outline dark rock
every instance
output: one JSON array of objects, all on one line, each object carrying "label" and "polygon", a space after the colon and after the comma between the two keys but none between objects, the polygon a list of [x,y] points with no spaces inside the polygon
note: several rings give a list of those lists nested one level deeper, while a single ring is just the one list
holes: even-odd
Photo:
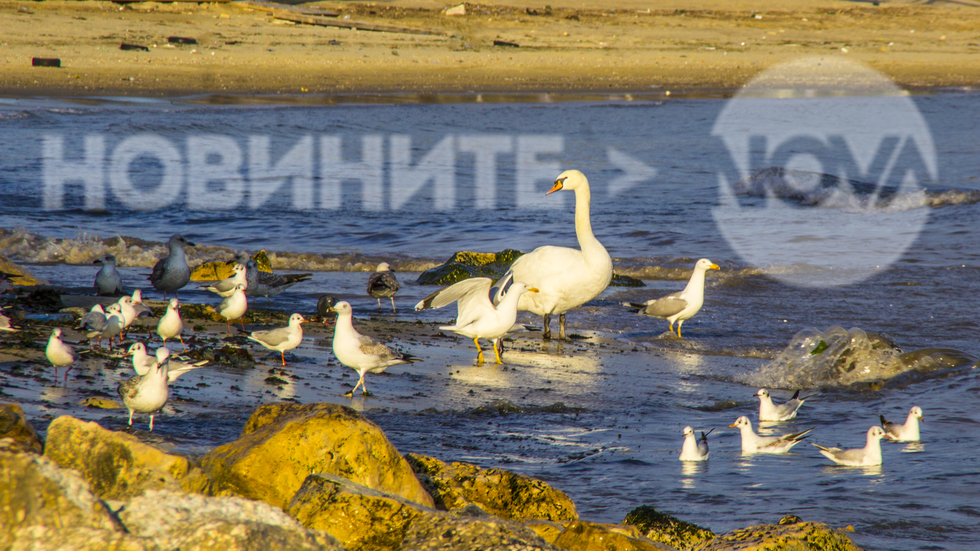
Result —
[{"label": "dark rock", "polygon": [[731,531],[716,537],[694,548],[693,551],[766,551],[770,550],[803,551],[862,551],[843,531],[831,528],[827,524],[808,522],[796,522],[782,525],[760,525]]},{"label": "dark rock", "polygon": [[714,537],[711,531],[681,520],[657,510],[651,506],[641,506],[632,510],[624,519],[623,524],[637,526],[647,538],[681,549],[690,549]]}]

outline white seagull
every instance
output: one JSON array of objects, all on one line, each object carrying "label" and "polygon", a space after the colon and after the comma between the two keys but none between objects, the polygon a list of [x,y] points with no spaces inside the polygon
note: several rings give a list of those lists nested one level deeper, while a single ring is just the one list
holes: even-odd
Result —
[{"label": "white seagull", "polygon": [[233,294],[223,299],[216,311],[221,316],[226,319],[228,326],[228,333],[231,333],[230,324],[231,320],[240,320],[242,325],[242,330],[244,330],[244,325],[242,319],[248,308],[248,304],[245,292],[245,284],[237,284]]},{"label": "white seagull", "polygon": [[106,326],[97,340],[101,340],[103,338],[108,339],[110,349],[113,348],[112,339],[118,335],[120,344],[122,344],[122,332],[125,326],[125,319],[121,311],[120,303],[111,303],[106,310]]},{"label": "white seagull", "polygon": [[234,292],[237,285],[242,284],[247,287],[246,269],[245,265],[236,262],[233,268],[233,275],[222,280],[206,286],[200,286],[199,289],[210,291],[217,294],[223,298],[231,296]]},{"label": "white seagull", "polygon": [[883,416],[879,416],[883,428],[891,440],[899,442],[918,442],[920,439],[920,429],[919,424],[923,419],[923,412],[920,407],[915,406],[910,409],[906,422],[902,424],[895,423],[887,420]]},{"label": "white seagull", "polygon": [[772,454],[782,454],[787,452],[794,446],[804,439],[811,429],[797,433],[788,434],[776,437],[765,437],[759,436],[754,432],[750,420],[744,416],[740,416],[730,427],[736,427],[740,429],[741,435],[741,448],[743,454],[765,453]]},{"label": "white seagull", "polygon": [[81,331],[83,331],[89,341],[95,340],[101,347],[101,334],[105,331],[108,322],[106,313],[101,304],[96,303],[79,321],[74,328]]},{"label": "white seagull", "polygon": [[760,399],[760,404],[759,421],[774,422],[790,420],[796,418],[798,410],[809,396],[800,398],[800,390],[797,390],[789,400],[782,404],[775,404],[772,400],[768,391],[763,388],[754,395]]},{"label": "white seagull", "polygon": [[163,316],[159,320],[156,331],[159,336],[163,339],[164,346],[166,346],[166,340],[177,337],[186,351],[186,346],[182,339],[183,323],[179,311],[179,302],[177,298],[172,298],[169,302],[167,310]]},{"label": "white seagull", "polygon": [[880,444],[881,437],[891,438],[882,428],[877,426],[872,426],[867,433],[866,444],[865,448],[844,450],[837,448],[832,448],[824,447],[814,443],[812,444],[819,449],[822,454],[834,462],[840,465],[851,466],[873,466],[882,464],[882,458]]},{"label": "white seagull", "polygon": [[142,298],[141,289],[135,289],[132,294],[131,298],[132,304],[136,312],[136,317],[148,317],[152,316],[152,310],[142,302]]},{"label": "white seagull", "polygon": [[330,309],[338,314],[332,346],[334,354],[342,364],[351,368],[358,372],[360,377],[354,388],[344,395],[352,396],[358,387],[363,386],[363,394],[368,394],[364,378],[367,372],[380,373],[392,365],[421,361],[420,359],[396,351],[367,336],[362,335],[355,330],[352,323],[352,309],[350,304],[344,300],[333,305]]},{"label": "white seagull", "polygon": [[517,310],[527,310],[543,316],[543,339],[551,339],[550,318],[557,313],[559,317],[559,339],[566,339],[565,313],[593,299],[606,289],[612,277],[612,261],[607,251],[593,234],[590,218],[590,206],[591,194],[588,179],[579,170],[568,170],[559,175],[546,195],[564,189],[572,190],[575,195],[575,229],[580,249],[555,246],[542,246],[516,259],[503,279],[523,282],[538,289],[539,293],[524,294],[519,301]]},{"label": "white seagull", "polygon": [[101,267],[96,276],[94,284],[98,295],[116,295],[123,292],[121,277],[116,268],[116,259],[114,255],[110,254],[106,254],[92,262],[95,264],[100,264]]},{"label": "white seagull", "polygon": [[684,441],[679,459],[682,461],[706,461],[709,456],[709,451],[707,437],[714,429],[709,430],[706,434],[702,430],[700,440],[696,437],[694,428],[687,426],[683,429]]},{"label": "white seagull", "polygon": [[61,340],[62,328],[54,328],[49,337],[45,351],[46,357],[55,369],[55,379],[58,379],[58,368],[63,367],[67,367],[64,376],[64,382],[67,383],[67,379],[68,373],[73,366],[73,363],[78,360],[78,355],[72,347]]},{"label": "white seagull", "polygon": [[165,405],[169,395],[168,382],[168,360],[161,363],[155,361],[152,368],[144,375],[137,375],[124,382],[119,384],[117,391],[129,411],[129,425],[132,426],[132,419],[135,412],[150,413],[150,421],[149,430],[153,431],[154,414]]},{"label": "white seagull", "polygon": [[131,296],[122,296],[117,302],[119,306],[120,312],[124,319],[123,334],[125,332],[137,317],[137,311],[133,304]]},{"label": "white seagull", "polygon": [[201,367],[209,363],[209,360],[204,360],[193,363],[183,362],[175,360],[171,357],[171,351],[165,347],[160,347],[155,352],[156,364],[168,363],[168,383],[172,383],[182,375],[190,371]]},{"label": "white seagull", "polygon": [[[483,352],[479,344],[479,338],[495,340],[510,331],[516,321],[518,302],[525,292],[536,293],[540,291],[521,282],[512,283],[498,304],[494,305],[489,296],[492,282],[489,278],[478,277],[464,280],[433,293],[418,303],[414,308],[418,311],[430,308],[439,308],[456,302],[458,311],[455,326],[441,326],[440,330],[447,330],[473,339],[478,351],[478,361],[481,365],[484,361]],[[494,349],[498,364],[503,363],[498,348],[494,343]]]},{"label": "white seagull", "polygon": [[644,303],[624,303],[628,306],[639,309],[638,313],[650,316],[668,320],[670,332],[673,332],[673,323],[678,323],[677,336],[681,338],[681,327],[684,321],[694,316],[703,306],[705,274],[708,269],[721,269],[718,265],[707,259],[701,258],[696,264],[689,282],[683,290],[660,298],[651,300]]},{"label": "white seagull", "polygon": [[264,330],[251,332],[248,338],[253,341],[257,342],[268,349],[281,352],[282,360],[282,366],[286,364],[283,352],[294,349],[302,342],[303,336],[303,332],[301,324],[307,321],[300,313],[295,313],[290,316],[289,321],[287,326],[269,330]]},{"label": "white seagull", "polygon": [[395,276],[388,263],[383,262],[378,265],[376,272],[369,277],[367,287],[367,293],[378,300],[378,308],[380,311],[381,305],[381,298],[390,298],[394,312],[396,312],[394,301],[394,297],[400,288],[400,286]]}]

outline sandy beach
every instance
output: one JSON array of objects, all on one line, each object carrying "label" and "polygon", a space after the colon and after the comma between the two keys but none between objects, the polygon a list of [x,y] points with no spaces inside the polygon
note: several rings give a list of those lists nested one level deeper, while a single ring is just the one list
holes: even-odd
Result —
[{"label": "sandy beach", "polygon": [[[282,94],[286,95],[587,92],[652,93],[735,90],[768,66],[805,56],[848,56],[884,73],[904,88],[971,87],[980,84],[980,66],[972,60],[980,50],[980,10],[968,0],[955,3],[855,2],[796,0],[778,4],[708,0],[659,2],[578,0],[465,5],[465,15],[444,15],[448,4],[427,0],[400,0],[374,3],[322,2],[301,5],[300,11],[329,13],[337,16],[310,15],[238,2],[220,3],[0,2],[0,24],[4,29],[0,59],[0,94],[8,96],[177,96],[199,94]],[[387,25],[399,32],[382,32],[296,23],[297,15],[363,29]],[[34,57],[60,59],[60,68],[31,66]]]}]

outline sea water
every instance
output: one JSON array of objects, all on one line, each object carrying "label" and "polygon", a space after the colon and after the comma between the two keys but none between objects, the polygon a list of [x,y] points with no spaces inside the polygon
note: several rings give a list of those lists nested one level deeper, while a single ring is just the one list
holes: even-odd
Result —
[{"label": "sea water", "polygon": [[[432,412],[383,395],[383,382],[371,386],[380,397],[357,405],[383,427],[400,450],[502,467],[548,480],[570,494],[586,519],[617,523],[634,507],[646,503],[719,532],[792,514],[840,527],[852,525],[856,542],[867,549],[973,549],[980,529],[976,360],[980,285],[980,149],[975,93],[951,92],[910,98],[930,128],[938,173],[916,191],[890,189],[884,210],[899,227],[882,233],[910,234],[886,265],[850,266],[862,235],[798,243],[842,262],[754,262],[713,213],[725,204],[718,175],[732,175],[731,157],[713,129],[729,98],[604,98],[484,103],[475,100],[393,103],[219,105],[205,98],[135,102],[110,98],[90,101],[6,100],[0,104],[0,250],[57,285],[91,286],[94,258],[118,246],[116,236],[131,245],[119,259],[127,286],[144,286],[144,297],[161,298],[144,283],[168,236],[179,232],[200,246],[189,251],[192,263],[231,256],[234,250],[268,251],[277,270],[313,271],[314,278],[269,303],[275,310],[312,312],[317,296],[328,293],[350,300],[357,315],[374,314],[378,305],[363,292],[368,270],[387,260],[404,283],[395,320],[450,321],[451,309],[415,314],[410,307],[435,288],[413,284],[418,272],[440,263],[455,251],[531,250],[540,245],[576,246],[571,192],[544,194],[561,170],[579,168],[592,182],[592,229],[614,259],[615,272],[643,280],[645,287],[610,287],[595,300],[568,315],[569,332],[611,346],[519,349],[507,352],[512,369],[472,366],[471,342],[458,340],[459,356],[429,358],[446,382],[418,381]],[[883,443],[884,465],[865,469],[834,467],[805,442],[785,456],[741,456],[737,431],[727,427],[741,414],[757,420],[756,390],[762,386],[782,402],[798,388],[812,394],[796,420],[760,429],[773,434],[814,427],[810,440],[827,446],[860,447],[879,414],[900,422],[914,404],[925,411],[921,444]],[[829,223],[861,212],[829,199],[819,184],[800,191],[777,168],[742,179],[735,197],[742,207],[758,209],[777,201],[789,208],[782,223],[825,214]],[[666,321],[635,315],[620,303],[645,301],[682,289],[695,261],[705,256],[722,267],[708,276],[702,312],[683,325],[684,340],[668,337]],[[711,460],[693,467],[677,460],[685,424],[711,433]],[[236,403],[236,415],[214,419],[196,446],[215,445],[234,437],[254,403]],[[324,346],[303,343],[314,364],[331,356]],[[303,401],[334,398],[306,388],[294,395]],[[186,290],[182,300],[212,302],[208,293]],[[78,172],[80,180],[57,176],[65,165]],[[98,161],[95,175],[84,166],[86,155]],[[161,430],[182,430],[178,415]],[[541,320],[524,313],[520,321],[539,326]]]}]

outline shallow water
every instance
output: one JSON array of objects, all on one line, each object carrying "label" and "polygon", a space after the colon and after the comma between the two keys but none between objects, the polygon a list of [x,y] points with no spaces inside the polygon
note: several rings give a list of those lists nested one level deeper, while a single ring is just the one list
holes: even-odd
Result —
[{"label": "shallow water", "polygon": [[[395,320],[449,321],[453,310],[413,313],[410,306],[434,289],[412,284],[418,271],[439,263],[456,250],[530,249],[543,244],[574,245],[571,194],[542,195],[561,168],[582,168],[592,181],[592,227],[616,261],[616,271],[644,279],[646,288],[609,288],[596,300],[569,315],[570,330],[588,339],[543,350],[526,334],[507,355],[508,368],[473,366],[472,343],[464,340],[413,341],[406,331],[398,344],[428,360],[368,381],[376,396],[352,402],[382,426],[399,449],[515,470],[551,481],[574,497],[584,518],[618,523],[632,507],[647,503],[718,532],[789,515],[853,528],[856,542],[866,549],[971,549],[978,529],[978,431],[976,369],[980,268],[977,95],[947,94],[912,98],[932,130],[940,175],[922,194],[900,194],[898,214],[917,235],[893,263],[856,269],[857,283],[831,285],[848,267],[798,263],[752,265],[722,232],[711,212],[720,204],[717,174],[728,169],[710,130],[726,102],[707,99],[629,102],[220,107],[174,102],[72,104],[43,100],[0,104],[0,185],[3,189],[0,248],[55,284],[89,286],[96,270],[89,262],[113,246],[94,236],[145,240],[120,257],[126,284],[142,285],[163,240],[177,230],[202,246],[190,253],[196,261],[228,255],[233,248],[273,252],[276,270],[314,270],[314,279],[273,300],[272,309],[312,311],[317,296],[327,292],[351,301],[358,316],[376,315],[376,302],[363,293],[368,269],[381,260],[392,262],[404,286]],[[231,138],[242,152],[248,151],[250,136],[269,136],[278,159],[308,136],[340,136],[347,161],[359,158],[363,136],[381,136],[385,158],[383,185],[375,196],[348,179],[333,198],[321,193],[311,209],[293,208],[301,183],[284,184],[258,207],[212,208],[237,196],[228,190],[209,193],[212,209],[190,209],[186,193],[164,208],[138,212],[126,204],[108,183],[104,212],[85,211],[82,186],[68,185],[63,210],[43,209],[44,136],[60,136],[77,160],[84,135],[104,135],[110,156],[126,138],[149,134],[175,146],[184,164],[189,160],[188,137],[213,135]],[[884,444],[884,466],[869,470],[834,467],[805,442],[785,456],[741,457],[737,431],[726,427],[742,414],[757,419],[756,388],[769,385],[780,402],[814,366],[773,371],[771,362],[807,327],[824,332],[835,326],[885,335],[905,352],[936,348],[960,352],[963,365],[912,372],[873,392],[866,383],[892,373],[884,355],[861,356],[867,380],[846,388],[840,379],[819,379],[820,395],[806,402],[797,420],[767,428],[777,433],[815,427],[809,442],[858,448],[879,414],[900,421],[914,404],[925,410],[922,445]],[[218,369],[182,384],[158,431],[195,453],[236,436],[250,410],[262,400],[341,401],[339,382],[353,383],[340,367],[323,367],[333,356],[321,340],[311,336],[297,352],[296,384],[281,389],[264,383],[272,359],[259,353],[260,367],[244,373]],[[618,303],[644,300],[680,290],[698,257],[708,257],[723,268],[709,275],[704,309],[684,325],[684,341],[665,336],[667,322],[634,315]],[[413,163],[448,142],[455,173],[454,187],[423,181],[415,194],[394,173],[391,156],[403,135],[410,137]],[[492,185],[480,185],[475,154],[463,150],[465,138],[489,135],[506,151],[498,156]],[[684,425],[709,430],[712,456],[704,466],[677,462]],[[656,177],[634,185],[614,184],[622,174],[609,147],[656,169]],[[521,193],[521,147],[540,147],[541,174],[533,193]],[[76,414],[74,391],[45,387],[54,406],[36,407],[36,415]],[[301,158],[284,172],[299,175],[312,165],[314,191],[330,190],[319,149],[310,166]],[[149,190],[164,172],[159,165],[136,160],[131,174]],[[804,244],[851,259],[861,254],[853,240]],[[466,412],[504,399],[526,410],[505,415]],[[25,389],[7,372],[3,392],[26,400]],[[121,416],[83,411],[111,428],[123,428]],[[184,291],[184,301],[215,302],[204,292]],[[766,197],[738,195],[740,204],[759,207]],[[793,208],[845,212],[848,208],[826,205]],[[111,370],[95,388],[120,376]],[[559,402],[576,411],[547,408]],[[912,223],[926,213],[921,230]]]}]

